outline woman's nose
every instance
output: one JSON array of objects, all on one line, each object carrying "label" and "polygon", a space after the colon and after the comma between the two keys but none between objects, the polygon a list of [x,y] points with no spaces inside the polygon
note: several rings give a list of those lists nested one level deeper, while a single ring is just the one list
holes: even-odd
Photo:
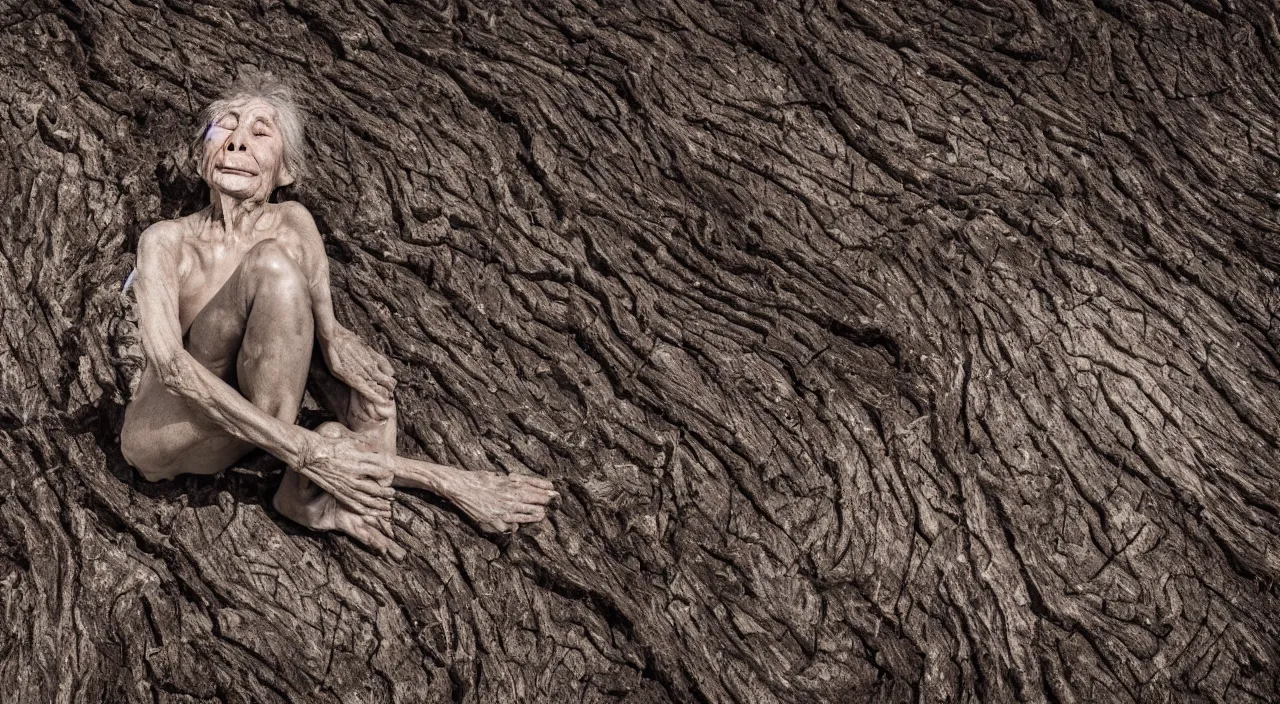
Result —
[{"label": "woman's nose", "polygon": [[227,142],[227,151],[246,151],[247,148],[245,136],[237,130],[230,135]]}]

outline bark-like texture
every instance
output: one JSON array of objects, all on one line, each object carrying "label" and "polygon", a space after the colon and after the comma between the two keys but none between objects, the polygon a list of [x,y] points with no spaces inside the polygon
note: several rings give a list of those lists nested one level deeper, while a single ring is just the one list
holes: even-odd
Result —
[{"label": "bark-like texture", "polygon": [[[536,6],[366,0],[82,3],[5,5],[0,14],[0,302],[0,700],[20,702],[536,701],[715,702],[1248,702],[1280,699],[1280,319],[1280,133],[1280,35],[1271,4],[1232,0],[875,2],[549,1]],[[314,169],[289,195],[312,209],[331,248],[339,317],[396,360],[402,451],[445,463],[549,476],[566,495],[547,523],[507,541],[483,538],[442,502],[406,493],[395,510],[408,561],[379,560],[345,538],[299,530],[269,508],[280,465],[260,459],[220,477],[148,486],[122,462],[115,433],[141,360],[131,299],[118,293],[145,225],[202,206],[202,191],[183,168],[197,110],[249,64],[304,85]]]}]

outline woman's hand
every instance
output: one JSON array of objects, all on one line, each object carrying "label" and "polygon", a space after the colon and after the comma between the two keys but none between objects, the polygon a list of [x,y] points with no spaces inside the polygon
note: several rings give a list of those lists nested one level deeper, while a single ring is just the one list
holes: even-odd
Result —
[{"label": "woman's hand", "polygon": [[394,475],[386,456],[363,448],[358,440],[347,438],[333,438],[305,430],[306,434],[296,460],[289,465],[296,471],[310,480],[358,515],[386,518],[391,517],[391,502],[396,493],[391,486]]},{"label": "woman's hand", "polygon": [[393,400],[393,393],[396,383],[393,366],[386,357],[367,346],[353,332],[339,327],[337,333],[323,347],[323,353],[327,366],[333,375],[367,400],[368,406],[374,409],[388,408]]}]

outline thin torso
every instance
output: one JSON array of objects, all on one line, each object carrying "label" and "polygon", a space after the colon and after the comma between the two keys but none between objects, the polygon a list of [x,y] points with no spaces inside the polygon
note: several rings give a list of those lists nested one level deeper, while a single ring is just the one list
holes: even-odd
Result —
[{"label": "thin torso", "polygon": [[[236,276],[248,253],[265,240],[274,240],[301,269],[315,272],[313,258],[324,255],[322,249],[304,247],[303,238],[280,205],[264,204],[262,213],[247,227],[231,235],[224,235],[211,220],[206,210],[173,221],[182,237],[171,240],[179,255],[169,260],[177,272],[141,272],[151,280],[167,281],[177,289],[177,313],[184,346],[194,359],[238,390],[236,360],[243,340],[249,309],[255,305],[245,292],[243,274]],[[205,473],[218,471],[253,447],[221,430],[216,422],[189,399],[168,391],[153,364],[148,363],[132,400],[126,407],[123,432],[146,435],[167,449],[159,453],[184,472]]]},{"label": "thin torso", "polygon": [[263,204],[264,212],[250,231],[236,238],[210,238],[210,220],[206,210],[179,219],[187,234],[184,239],[178,273],[179,289],[179,317],[182,333],[187,334],[193,321],[233,274],[242,261],[246,253],[263,240],[276,239],[305,267],[305,252],[296,233],[288,226],[272,204]]},{"label": "thin torso", "polygon": [[[234,237],[217,237],[207,209],[176,219],[184,234],[177,274],[179,324],[184,341],[194,321],[232,276],[250,250],[262,240],[276,239],[306,271],[312,271],[313,262],[308,261],[309,252],[302,244],[301,238],[282,215],[280,205],[264,204],[262,214],[249,230]],[[134,401],[149,397],[165,390],[155,371],[149,363],[143,373]]]}]

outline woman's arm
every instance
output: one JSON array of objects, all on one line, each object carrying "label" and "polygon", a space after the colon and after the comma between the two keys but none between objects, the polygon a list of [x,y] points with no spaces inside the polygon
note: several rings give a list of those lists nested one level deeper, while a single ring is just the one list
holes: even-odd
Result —
[{"label": "woman's arm", "polygon": [[278,419],[258,408],[194,358],[182,345],[178,297],[183,234],[173,222],[161,222],[146,229],[139,241],[136,294],[139,305],[139,323],[145,356],[167,390],[189,399],[226,433],[270,452],[357,511],[382,513],[389,512],[390,487],[381,485],[392,477],[384,459],[373,453],[355,452],[335,441]]},{"label": "woman's arm", "polygon": [[392,402],[395,385],[394,368],[384,356],[365,345],[355,334],[338,323],[333,311],[328,259],[321,236],[310,213],[300,203],[288,202],[281,206],[287,226],[296,233],[303,252],[303,264],[309,283],[317,339],[327,365],[334,376],[356,391],[375,407],[385,407]]},{"label": "woman's arm", "polygon": [[154,365],[160,380],[169,390],[192,400],[221,428],[231,435],[265,450],[291,464],[299,458],[304,440],[301,428],[287,424],[259,409],[191,356],[182,346],[179,311],[179,270],[183,237],[178,225],[163,221],[147,229],[140,238],[138,254],[138,274],[135,287],[139,308],[139,323],[143,347],[149,364]]}]

